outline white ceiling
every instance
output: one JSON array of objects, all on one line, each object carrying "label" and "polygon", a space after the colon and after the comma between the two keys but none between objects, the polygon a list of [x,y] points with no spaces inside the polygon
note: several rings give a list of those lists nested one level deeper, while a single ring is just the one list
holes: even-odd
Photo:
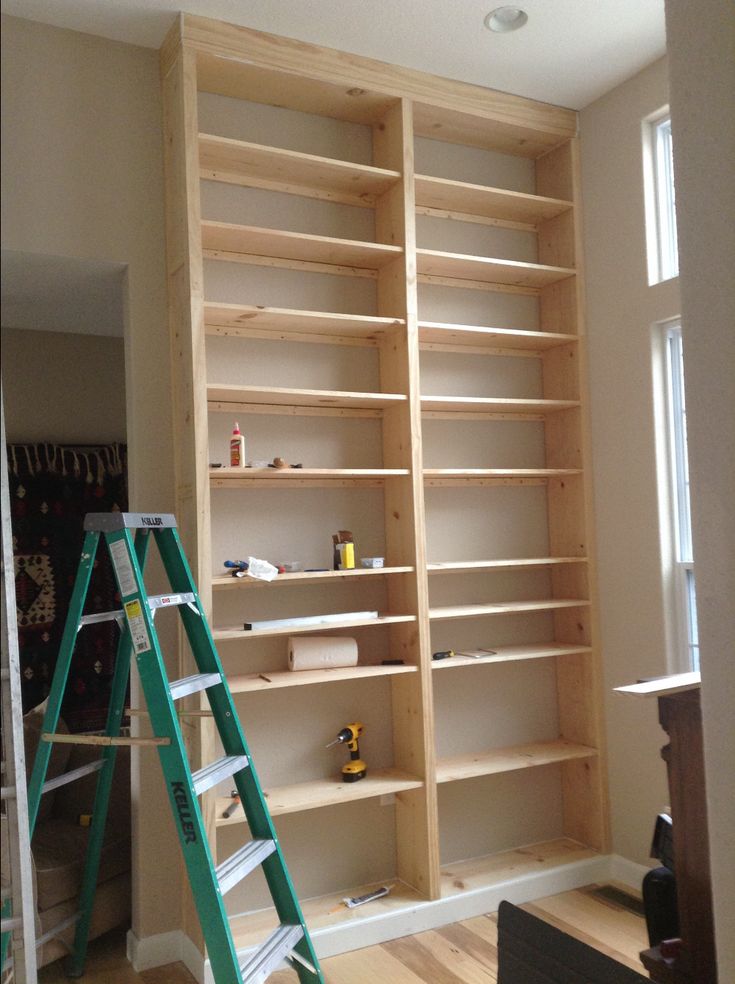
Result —
[{"label": "white ceiling", "polygon": [[[579,110],[665,53],[664,0],[515,0],[528,14],[528,24],[516,33],[494,34],[483,27],[483,17],[504,0],[246,0],[190,0],[185,6],[188,12],[339,49]],[[147,47],[158,47],[185,0],[1,0],[0,7],[5,13]]]}]

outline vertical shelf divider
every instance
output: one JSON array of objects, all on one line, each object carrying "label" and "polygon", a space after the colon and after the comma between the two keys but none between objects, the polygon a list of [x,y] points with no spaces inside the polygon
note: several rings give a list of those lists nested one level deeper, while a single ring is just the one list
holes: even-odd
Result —
[{"label": "vertical shelf divider", "polygon": [[376,211],[377,240],[403,246],[403,255],[378,274],[378,315],[405,318],[406,328],[382,343],[379,352],[382,390],[408,394],[407,404],[386,410],[383,423],[384,467],[410,468],[410,476],[385,482],[386,549],[393,562],[414,566],[414,575],[388,581],[389,608],[417,614],[417,622],[391,627],[392,651],[419,668],[419,673],[392,678],[394,765],[422,778],[425,787],[396,796],[397,875],[429,898],[437,898],[440,892],[431,679],[430,644],[428,629],[428,586],[425,555],[417,312],[415,208],[412,107],[408,99],[401,99],[373,129],[374,164],[401,171],[401,181],[378,200]]}]

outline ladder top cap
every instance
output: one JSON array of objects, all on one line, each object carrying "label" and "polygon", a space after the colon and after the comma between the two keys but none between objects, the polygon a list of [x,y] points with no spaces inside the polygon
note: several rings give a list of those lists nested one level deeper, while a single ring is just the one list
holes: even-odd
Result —
[{"label": "ladder top cap", "polygon": [[108,513],[88,513],[85,518],[84,527],[85,532],[110,532],[125,529],[150,529],[177,528],[177,523],[174,514],[158,514],[110,512]]}]

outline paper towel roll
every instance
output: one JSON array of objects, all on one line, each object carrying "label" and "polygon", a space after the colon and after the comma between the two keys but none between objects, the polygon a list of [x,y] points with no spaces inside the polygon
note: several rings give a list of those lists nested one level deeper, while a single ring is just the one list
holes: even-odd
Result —
[{"label": "paper towel roll", "polygon": [[305,637],[289,637],[288,644],[288,664],[290,670],[305,670],[325,668],[356,666],[358,659],[358,651],[356,639],[349,637],[321,636],[307,636]]}]

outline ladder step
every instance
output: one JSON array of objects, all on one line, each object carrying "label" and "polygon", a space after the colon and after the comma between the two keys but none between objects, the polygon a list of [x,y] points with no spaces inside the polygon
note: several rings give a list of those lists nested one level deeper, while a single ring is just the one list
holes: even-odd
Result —
[{"label": "ladder step", "polygon": [[204,674],[195,674],[178,680],[170,684],[170,692],[173,700],[177,700],[215,685],[221,683],[222,679],[220,673],[206,673]]},{"label": "ladder step", "polygon": [[94,761],[62,775],[46,781],[43,785],[41,793],[44,794],[54,789],[74,781],[84,776],[100,770],[104,764],[102,758]]},{"label": "ladder step", "polygon": [[249,763],[247,755],[232,755],[220,758],[194,773],[192,777],[195,793],[198,796],[221,781],[248,767]]},{"label": "ladder step", "polygon": [[0,922],[0,933],[4,934],[12,931],[22,926],[22,919],[19,917],[11,917],[13,918],[1,919]]},{"label": "ladder step", "polygon": [[0,800],[5,801],[5,800],[14,799],[16,796],[16,786],[5,786],[0,788]]},{"label": "ladder step", "polygon": [[298,925],[281,925],[266,941],[255,954],[239,967],[244,984],[261,984],[281,961],[290,954],[294,947],[303,936],[303,929]]},{"label": "ladder step", "polygon": [[218,866],[216,870],[216,876],[223,895],[242,880],[276,850],[275,840],[254,840],[246,844]]}]

